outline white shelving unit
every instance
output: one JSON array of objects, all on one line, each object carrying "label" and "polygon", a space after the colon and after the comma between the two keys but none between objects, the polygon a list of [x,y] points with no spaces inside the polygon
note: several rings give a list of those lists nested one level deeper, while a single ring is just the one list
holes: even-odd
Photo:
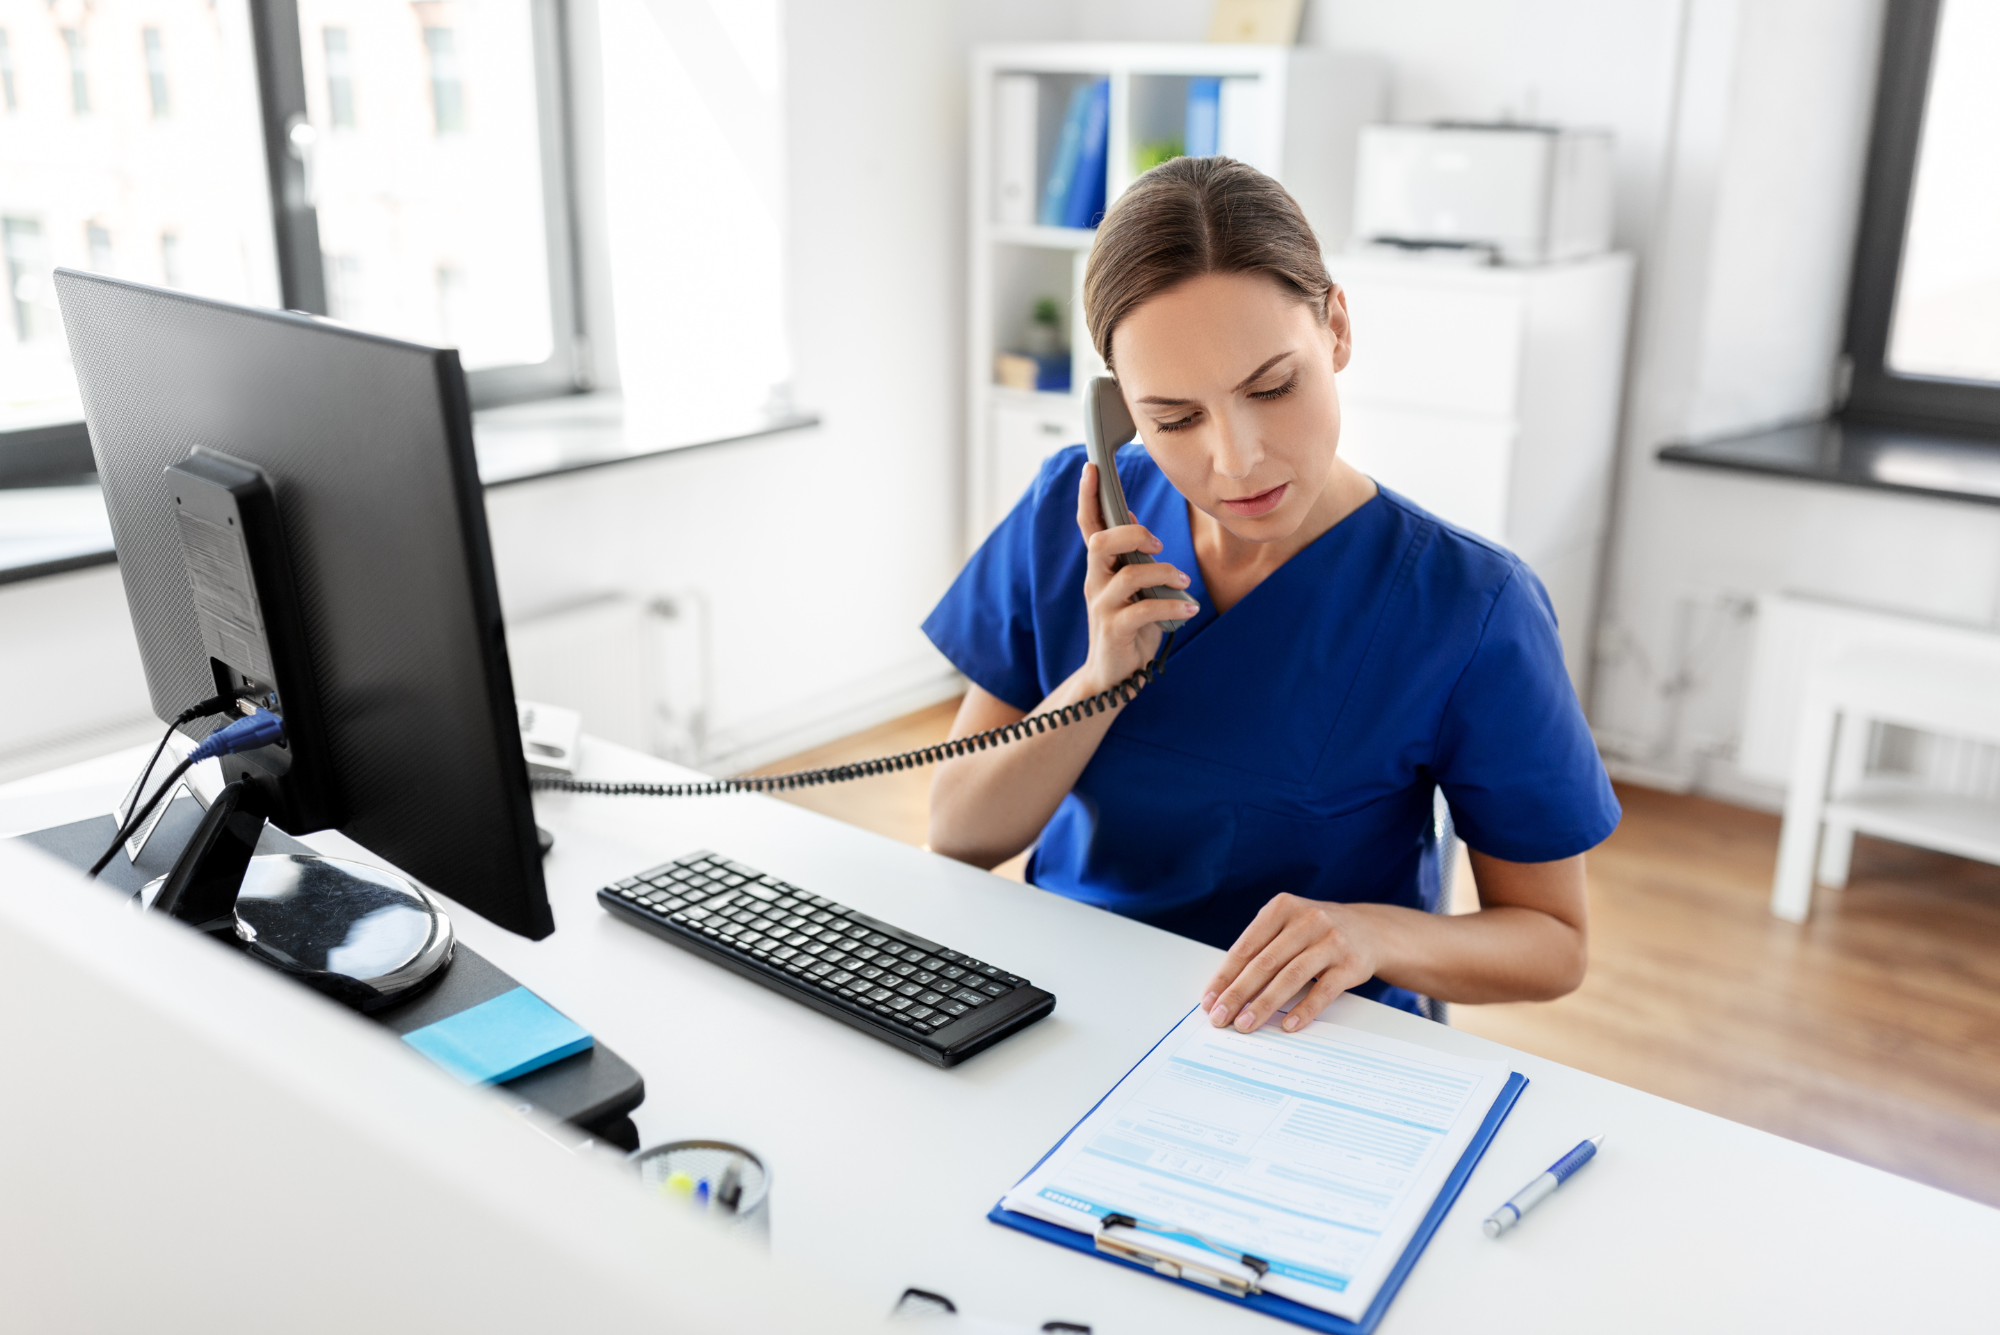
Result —
[{"label": "white shelving unit", "polygon": [[1333,278],[1345,290],[1354,331],[1354,357],[1338,380],[1344,416],[1340,449],[1348,462],[1435,514],[1514,550],[1542,579],[1554,603],[1569,672],[1581,695],[1586,683],[1602,546],[1608,518],[1633,274],[1631,256],[1619,253],[1545,266],[1495,267],[1443,263],[1369,251],[1328,257]]},{"label": "white shelving unit", "polygon": [[[1209,44],[1039,44],[982,47],[973,53],[971,125],[971,283],[969,349],[968,549],[977,545],[1020,496],[1049,452],[1082,439],[1080,387],[1103,369],[1083,326],[1080,297],[1084,264],[1095,234],[1089,230],[1000,222],[996,195],[995,108],[998,77],[1025,73],[1037,79],[1036,187],[1047,178],[1071,90],[1092,80],[1108,79],[1110,93],[1106,199],[1115,200],[1139,173],[1137,155],[1146,144],[1181,136],[1190,78],[1216,77],[1226,81],[1219,149],[1273,175],[1297,197],[1329,254],[1345,245],[1352,212],[1351,191],[1359,127],[1383,113],[1386,82],[1382,66],[1372,58],[1311,48]],[[1053,297],[1063,309],[1071,353],[1071,393],[1013,391],[995,383],[995,356],[1018,345],[1038,299]]]}]

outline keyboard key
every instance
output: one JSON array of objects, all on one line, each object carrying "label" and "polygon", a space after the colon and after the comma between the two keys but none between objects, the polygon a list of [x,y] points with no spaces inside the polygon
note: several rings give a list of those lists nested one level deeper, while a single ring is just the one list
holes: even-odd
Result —
[{"label": "keyboard key", "polygon": [[891,971],[900,977],[907,978],[918,972],[915,966],[906,962],[895,964]]},{"label": "keyboard key", "polygon": [[961,988],[953,994],[954,999],[967,1005],[975,1007],[984,1003],[988,998],[980,993],[967,989]]},{"label": "keyboard key", "polygon": [[855,979],[856,975],[844,969],[837,969],[830,973],[827,981],[831,985],[837,987],[843,987]]},{"label": "keyboard key", "polygon": [[940,994],[934,991],[926,989],[920,992],[917,997],[920,1003],[931,1006],[937,1005],[945,999]]},{"label": "keyboard key", "polygon": [[927,1020],[935,1013],[930,1007],[919,1002],[911,1007],[906,1014],[911,1018],[917,1020]]},{"label": "keyboard key", "polygon": [[965,971],[955,965],[948,965],[937,972],[944,978],[955,981],[964,977]]},{"label": "keyboard key", "polygon": [[896,987],[895,991],[900,995],[907,998],[915,998],[923,991],[918,985],[906,982]]},{"label": "keyboard key", "polygon": [[938,1003],[936,1008],[952,1016],[959,1016],[967,1013],[970,1008],[964,1003],[954,1000],[947,999]]},{"label": "keyboard key", "polygon": [[933,972],[921,969],[909,975],[911,980],[921,984],[929,985],[936,981],[937,975]]},{"label": "keyboard key", "polygon": [[873,988],[867,993],[867,997],[870,1002],[879,1004],[889,1001],[894,995],[889,989],[878,986]]},{"label": "keyboard key", "polygon": [[898,997],[885,1003],[890,1010],[900,1012],[910,1007],[914,1003],[907,997]]},{"label": "keyboard key", "polygon": [[990,997],[997,997],[1005,995],[1011,989],[1004,984],[995,982],[989,982],[978,989]]}]

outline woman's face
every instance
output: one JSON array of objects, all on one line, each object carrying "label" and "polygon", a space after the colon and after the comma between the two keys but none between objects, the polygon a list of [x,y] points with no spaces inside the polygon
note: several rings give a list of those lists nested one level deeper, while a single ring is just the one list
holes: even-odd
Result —
[{"label": "woman's face", "polygon": [[1327,321],[1270,277],[1253,273],[1200,275],[1151,299],[1126,316],[1113,333],[1112,350],[1119,383],[1145,446],[1177,491],[1238,538],[1255,543],[1279,542],[1299,530],[1329,485],[1342,421],[1334,377],[1348,362],[1352,343],[1343,293],[1333,288]]}]

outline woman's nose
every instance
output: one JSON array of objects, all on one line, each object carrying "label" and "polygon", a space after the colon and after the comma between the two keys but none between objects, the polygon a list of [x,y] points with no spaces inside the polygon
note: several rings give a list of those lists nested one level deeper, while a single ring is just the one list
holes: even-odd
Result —
[{"label": "woman's nose", "polygon": [[1241,480],[1249,476],[1261,458],[1261,450],[1256,444],[1254,436],[1246,431],[1239,431],[1226,415],[1217,414],[1215,444],[1212,457],[1212,465],[1216,473],[1232,480]]}]

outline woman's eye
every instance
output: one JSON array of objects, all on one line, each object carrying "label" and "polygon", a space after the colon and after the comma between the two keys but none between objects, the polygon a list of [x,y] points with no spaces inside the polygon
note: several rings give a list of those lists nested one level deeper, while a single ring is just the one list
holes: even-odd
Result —
[{"label": "woman's eye", "polygon": [[1290,393],[1297,387],[1298,379],[1296,375],[1280,386],[1271,389],[1251,392],[1250,397],[1261,400],[1273,400],[1281,398]]},{"label": "woman's eye", "polygon": [[1167,422],[1156,422],[1157,429],[1163,432],[1172,432],[1184,430],[1191,426],[1196,420],[1197,414],[1190,414],[1182,418]]}]

